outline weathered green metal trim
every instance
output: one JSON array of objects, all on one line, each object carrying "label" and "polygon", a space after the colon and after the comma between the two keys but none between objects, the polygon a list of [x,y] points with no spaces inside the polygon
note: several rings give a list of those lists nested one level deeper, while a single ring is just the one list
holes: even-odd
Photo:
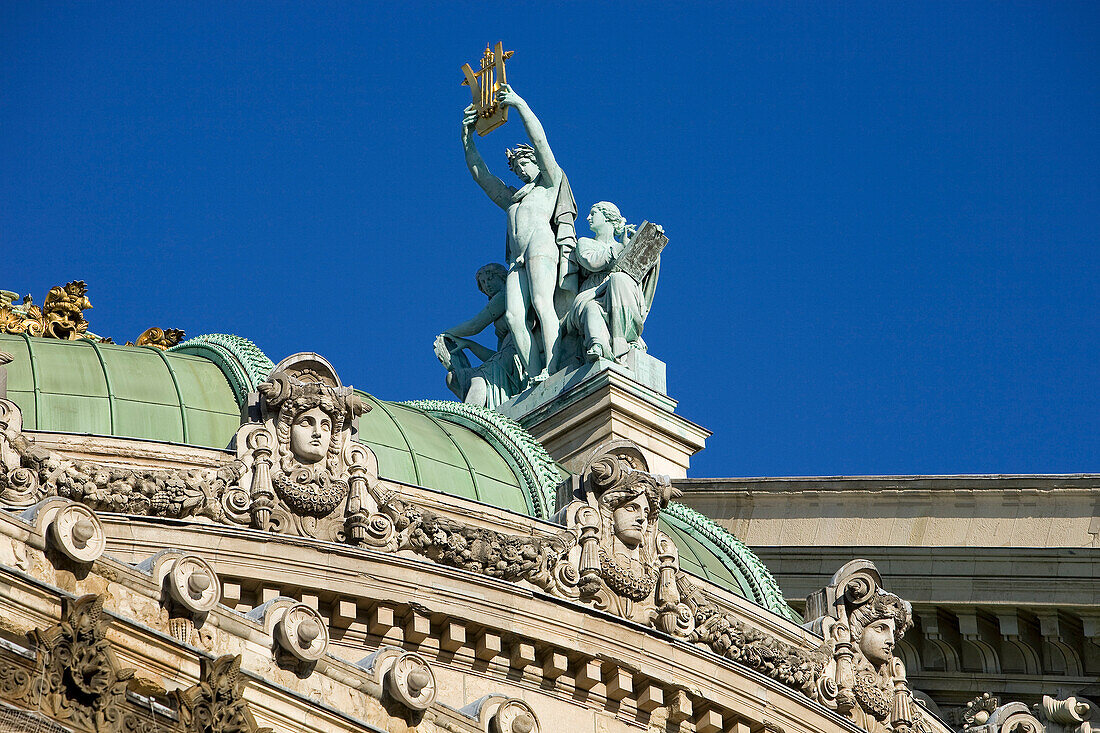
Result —
[{"label": "weathered green metal trim", "polygon": [[96,342],[87,338],[79,339],[89,344],[93,349],[101,365],[108,397],[110,426],[110,434],[115,435],[115,423],[116,399],[106,365],[104,358]]},{"label": "weathered green metal trim", "polygon": [[419,467],[415,452],[405,432],[398,421],[390,410],[386,408],[385,403],[381,400],[372,397],[373,400],[392,421],[408,448],[413,467],[415,480],[417,485],[422,485]]},{"label": "weathered green metal trim", "polygon": [[779,586],[766,566],[749,548],[730,532],[694,509],[676,502],[670,502],[664,513],[677,519],[686,526],[689,532],[700,538],[704,537],[721,549],[750,584],[754,602],[781,616],[801,623],[802,619],[798,615],[787,603]]},{"label": "weathered green metal trim", "polygon": [[250,392],[270,374],[275,365],[254,343],[245,338],[229,334],[206,334],[195,337],[168,349],[170,351],[200,356],[214,362],[221,368],[229,383],[239,406],[243,406]]},{"label": "weathered green metal trim", "polygon": [[562,470],[553,460],[542,445],[516,422],[494,410],[456,402],[437,400],[419,400],[401,403],[470,429],[490,443],[508,464],[526,492],[535,517],[547,519],[553,514],[556,502],[556,489],[562,478]]},{"label": "weathered green metal trim", "polygon": [[190,444],[188,418],[183,397],[178,380],[170,361],[168,360],[164,350],[149,346],[144,346],[143,348],[156,352],[162,360],[167,368],[173,383],[179,404],[182,424],[183,443]]},{"label": "weathered green metal trim", "polygon": [[26,342],[28,351],[32,385],[32,394],[34,402],[34,411],[35,425],[39,426],[39,399],[40,389],[37,376],[36,359],[31,343],[30,337],[25,332],[20,334]]},{"label": "weathered green metal trim", "polygon": [[458,451],[466,465],[471,477],[476,499],[483,502],[480,492],[478,483],[476,477],[476,472],[472,464],[462,448],[456,440],[451,436],[438,419],[427,413],[424,413],[427,418],[433,422],[441,432],[443,432]]}]

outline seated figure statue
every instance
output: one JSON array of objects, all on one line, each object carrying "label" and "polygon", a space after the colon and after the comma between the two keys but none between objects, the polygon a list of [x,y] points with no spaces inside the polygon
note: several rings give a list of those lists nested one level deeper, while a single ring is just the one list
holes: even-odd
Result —
[{"label": "seated figure statue", "polygon": [[588,219],[589,226],[595,237],[579,237],[573,256],[578,264],[581,278],[579,291],[563,322],[565,335],[579,336],[583,341],[579,356],[586,361],[594,362],[600,358],[621,361],[630,348],[646,349],[641,333],[653,298],[659,266],[654,266],[639,283],[627,272],[614,270],[615,262],[622,253],[635,227],[628,225],[615,204],[604,201],[592,206]]},{"label": "seated figure statue", "polygon": [[[515,345],[505,318],[506,303],[505,282],[507,272],[503,265],[491,263],[479,269],[476,275],[478,288],[487,296],[488,302],[482,310],[470,319],[447,330],[436,338],[434,347],[437,358],[448,369],[447,386],[465,403],[491,408],[498,406],[522,389]],[[497,351],[492,350],[468,338],[482,331],[493,323],[497,338]],[[483,362],[474,368],[465,353],[466,349]]]}]

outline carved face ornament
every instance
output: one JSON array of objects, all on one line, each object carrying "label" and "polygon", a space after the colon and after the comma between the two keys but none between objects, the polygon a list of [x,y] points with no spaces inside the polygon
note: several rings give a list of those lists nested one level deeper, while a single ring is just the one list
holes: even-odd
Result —
[{"label": "carved face ornament", "polygon": [[612,515],[613,530],[620,542],[630,550],[634,550],[641,545],[645,538],[649,525],[649,503],[644,492],[613,510]]},{"label": "carved face ornament", "polygon": [[290,448],[295,457],[299,462],[309,465],[315,464],[325,459],[329,450],[332,438],[332,418],[323,410],[319,407],[314,407],[296,416],[291,426],[290,433]]},{"label": "carved face ornament", "polygon": [[515,160],[513,166],[517,176],[525,183],[529,183],[533,181],[538,177],[540,170],[536,161],[531,156],[523,156]]},{"label": "carved face ornament", "polygon": [[860,650],[869,661],[876,666],[887,663],[892,657],[895,644],[896,622],[894,618],[881,618],[864,627],[859,643]]}]

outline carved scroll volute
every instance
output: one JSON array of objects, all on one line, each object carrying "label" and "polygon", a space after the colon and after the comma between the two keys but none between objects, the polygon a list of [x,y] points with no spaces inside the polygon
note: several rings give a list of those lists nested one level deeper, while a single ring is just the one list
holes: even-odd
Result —
[{"label": "carved scroll volute", "polygon": [[5,399],[0,399],[0,465],[7,470],[20,466],[20,457],[11,444],[12,442],[22,431],[22,416],[20,408],[12,401]]},{"label": "carved scroll volute", "polygon": [[1060,730],[1076,733],[1082,733],[1092,730],[1098,730],[1095,725],[1091,724],[1094,705],[1077,697],[1069,697],[1065,699],[1057,699],[1050,696],[1044,695],[1038,711],[1044,722],[1048,723],[1047,727],[1049,733]]},{"label": "carved scroll volute", "polygon": [[830,584],[807,599],[807,611],[818,617],[808,626],[828,639],[832,648],[832,659],[822,676],[829,679],[818,686],[823,701],[871,733],[907,733],[922,727],[920,711],[915,705],[907,682],[903,663],[894,653],[896,645],[912,624],[912,610],[909,603],[882,588],[881,577],[872,562],[865,560],[852,560],[835,573]]},{"label": "carved scroll volute", "polygon": [[6,506],[21,507],[31,506],[41,498],[41,494],[38,477],[35,471],[22,466],[22,459],[16,448],[16,441],[27,441],[22,435],[22,416],[20,408],[12,401],[0,398],[0,503]]},{"label": "carved scroll volute", "polygon": [[360,544],[375,547],[389,547],[396,541],[393,521],[390,517],[378,511],[378,503],[375,497],[377,480],[377,461],[372,452],[362,444],[355,441],[348,441],[345,452],[349,478],[349,491],[345,516],[345,528],[348,541],[353,544]]},{"label": "carved scroll volute", "polygon": [[834,669],[828,682],[823,681],[822,693],[827,703],[834,706],[841,714],[848,714],[856,706],[855,687],[855,652],[848,609],[865,604],[881,589],[881,577],[873,564],[865,560],[853,560],[846,564],[835,573],[827,587],[811,595],[807,600],[807,615],[811,618],[819,616],[818,621],[811,625],[833,644]]},{"label": "carved scroll volute", "polygon": [[251,452],[253,462],[252,471],[252,480],[249,493],[253,525],[260,530],[268,530],[275,497],[271,479],[274,445],[274,436],[265,428],[259,428],[250,432],[247,437],[247,445]]}]

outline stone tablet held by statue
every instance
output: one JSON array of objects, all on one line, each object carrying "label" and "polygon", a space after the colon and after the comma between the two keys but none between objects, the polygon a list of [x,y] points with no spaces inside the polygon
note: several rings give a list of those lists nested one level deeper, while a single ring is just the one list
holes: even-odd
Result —
[{"label": "stone tablet held by statue", "polygon": [[668,239],[660,226],[646,221],[641,226],[635,235],[626,243],[625,248],[613,266],[612,271],[624,272],[632,277],[637,283],[641,284],[644,277],[656,264],[663,249],[668,244]]}]

